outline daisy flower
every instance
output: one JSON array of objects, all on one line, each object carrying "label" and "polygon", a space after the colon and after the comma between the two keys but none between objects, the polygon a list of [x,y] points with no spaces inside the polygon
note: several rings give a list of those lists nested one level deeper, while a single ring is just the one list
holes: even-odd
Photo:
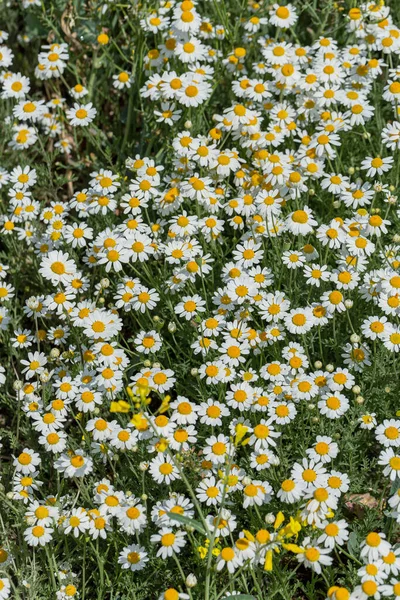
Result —
[{"label": "daisy flower", "polygon": [[51,541],[53,532],[53,528],[49,527],[45,527],[41,525],[36,525],[27,528],[24,532],[24,538],[28,545],[34,547],[40,546],[44,546]]},{"label": "daisy flower", "polygon": [[323,464],[327,463],[337,456],[339,449],[337,444],[333,442],[331,437],[326,436],[317,436],[316,441],[312,448],[307,449],[306,453],[309,459],[313,460],[317,463],[321,462]]},{"label": "daisy flower", "polygon": [[178,470],[169,458],[164,456],[154,458],[152,461],[151,460],[149,471],[155,481],[159,484],[164,483],[168,485],[173,481],[180,478]]},{"label": "daisy flower", "polygon": [[81,105],[77,103],[74,103],[74,106],[66,111],[67,118],[72,126],[86,126],[90,124],[94,119],[97,113],[97,109],[93,107],[92,102],[85,105]]},{"label": "daisy flower", "polygon": [[317,573],[322,573],[322,566],[330,566],[334,560],[329,555],[331,549],[321,547],[313,544],[311,539],[312,538],[308,537],[303,540],[303,549],[304,551],[296,555],[298,562],[303,563],[307,567],[311,569]]},{"label": "daisy flower", "polygon": [[163,527],[158,534],[154,534],[150,537],[150,541],[155,544],[159,543],[160,547],[156,555],[159,556],[164,560],[170,557],[174,554],[179,554],[182,548],[187,544],[185,539],[186,533],[178,530],[174,532],[171,528]]},{"label": "daisy flower", "polygon": [[183,296],[182,301],[177,304],[174,309],[175,314],[188,320],[192,319],[194,317],[199,313],[206,311],[205,305],[205,301],[197,294],[191,296]]},{"label": "daisy flower", "polygon": [[304,206],[303,209],[294,211],[287,217],[286,222],[286,227],[289,231],[295,235],[306,235],[313,231],[313,227],[317,225],[317,222],[314,218],[311,210],[308,206]]},{"label": "daisy flower", "polygon": [[71,456],[63,454],[54,462],[55,468],[67,478],[72,477],[84,477],[86,474],[91,472],[93,468],[93,462],[91,458],[84,455],[82,450],[76,450],[75,454]]},{"label": "daisy flower", "polygon": [[120,564],[123,569],[128,569],[132,571],[139,571],[145,568],[148,561],[149,561],[148,554],[143,547],[136,544],[132,544],[124,548],[119,555],[118,560],[118,564]]},{"label": "daisy flower", "polygon": [[379,156],[374,158],[372,157],[368,157],[361,162],[361,169],[366,170],[367,177],[374,177],[377,173],[380,177],[384,173],[388,172],[392,167],[394,160],[392,157],[381,158]]},{"label": "daisy flower", "polygon": [[295,7],[293,5],[289,4],[282,6],[278,4],[274,4],[271,9],[270,14],[269,20],[271,24],[279,28],[287,29],[293,26],[296,22],[298,18]]},{"label": "daisy flower", "polygon": [[381,533],[374,532],[370,532],[366,537],[361,543],[361,551],[360,556],[365,560],[369,562],[377,561],[381,557],[388,554],[391,549],[390,545],[386,538],[385,534]]}]

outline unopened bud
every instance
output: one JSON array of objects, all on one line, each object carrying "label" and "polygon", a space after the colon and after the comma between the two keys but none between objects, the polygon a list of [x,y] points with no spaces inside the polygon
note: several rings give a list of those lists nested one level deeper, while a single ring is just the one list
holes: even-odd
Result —
[{"label": "unopened bud", "polygon": [[185,582],[187,587],[190,588],[194,588],[197,584],[197,580],[196,576],[192,573],[190,573],[187,577]]},{"label": "unopened bud", "polygon": [[266,524],[273,524],[275,521],[275,515],[272,513],[267,513],[264,519]]},{"label": "unopened bud", "polygon": [[43,383],[47,383],[49,381],[50,377],[50,375],[48,371],[43,371],[40,375],[40,381]]},{"label": "unopened bud", "polygon": [[26,301],[26,306],[32,310],[36,310],[39,306],[39,301],[36,297],[32,296]]}]

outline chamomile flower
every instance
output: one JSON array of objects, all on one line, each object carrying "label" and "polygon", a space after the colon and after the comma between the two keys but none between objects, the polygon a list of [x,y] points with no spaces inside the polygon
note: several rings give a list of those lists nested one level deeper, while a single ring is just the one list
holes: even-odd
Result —
[{"label": "chamomile flower", "polygon": [[157,556],[159,556],[164,560],[173,555],[172,553],[179,554],[186,543],[185,537],[186,533],[178,530],[174,532],[171,528],[163,527],[158,534],[153,534],[150,539],[151,543],[160,544],[160,548],[157,552]]},{"label": "chamomile flower", "polygon": [[125,547],[119,555],[118,559],[118,563],[121,565],[122,569],[128,569],[134,572],[139,571],[145,568],[146,564],[149,560],[148,555],[144,548],[136,544],[134,544]]},{"label": "chamomile flower", "polygon": [[385,534],[381,533],[374,532],[370,532],[361,543],[361,557],[370,562],[376,561],[381,557],[388,554],[391,548],[390,544],[386,539]]},{"label": "chamomile flower", "polygon": [[84,104],[81,105],[77,103],[74,103],[74,106],[66,111],[66,115],[69,121],[72,126],[82,126],[84,127],[88,125],[93,121],[96,116],[97,112],[96,108],[94,108],[92,103]]},{"label": "chamomile flower", "polygon": [[323,464],[331,462],[331,460],[337,456],[339,449],[337,443],[333,442],[331,438],[327,436],[317,436],[316,441],[312,448],[307,449],[306,453],[310,459],[315,461],[316,463],[320,462]]},{"label": "chamomile flower", "polygon": [[321,573],[322,569],[322,566],[328,566],[332,564],[333,560],[329,555],[330,549],[321,547],[312,543],[311,537],[306,537],[303,542],[303,549],[304,551],[296,555],[299,562],[303,564],[317,573]]},{"label": "chamomile flower", "polygon": [[24,533],[24,538],[26,542],[29,546],[35,547],[40,546],[44,546],[51,541],[53,532],[54,532],[53,528],[40,525],[36,525],[27,528]]}]

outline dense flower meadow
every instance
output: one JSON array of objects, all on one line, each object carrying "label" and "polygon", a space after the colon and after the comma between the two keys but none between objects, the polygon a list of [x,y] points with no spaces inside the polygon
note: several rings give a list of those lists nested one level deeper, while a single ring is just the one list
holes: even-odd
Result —
[{"label": "dense flower meadow", "polygon": [[270,3],[260,0],[161,0],[150,4],[127,0],[11,0],[3,5],[0,18],[0,428],[1,443],[0,522],[0,599],[27,600],[362,600],[400,597],[400,353],[400,211],[398,202],[400,133],[400,3],[317,0]]}]

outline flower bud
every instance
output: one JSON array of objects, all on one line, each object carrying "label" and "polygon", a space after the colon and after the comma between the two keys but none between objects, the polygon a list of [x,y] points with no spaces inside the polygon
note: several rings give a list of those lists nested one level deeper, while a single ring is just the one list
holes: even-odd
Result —
[{"label": "flower bud", "polygon": [[267,513],[264,518],[266,524],[273,524],[275,521],[275,515],[272,513]]},{"label": "flower bud", "polygon": [[360,394],[361,390],[360,386],[356,385],[354,387],[353,385],[352,392],[357,395]]},{"label": "flower bud", "polygon": [[326,365],[326,371],[328,371],[330,373],[334,371],[334,367],[333,365],[329,363],[329,364]]},{"label": "flower bud", "polygon": [[32,310],[36,310],[39,306],[39,301],[36,297],[32,296],[31,297],[27,299],[26,304],[28,308]]},{"label": "flower bud", "polygon": [[351,335],[350,340],[352,344],[358,344],[360,341],[360,337],[359,335],[354,333],[354,334]]},{"label": "flower bud", "polygon": [[351,309],[352,308],[354,303],[353,302],[351,299],[346,299],[344,303],[346,308],[349,309]]},{"label": "flower bud", "polygon": [[365,400],[364,397],[360,396],[357,396],[356,399],[357,404],[361,405],[363,404]]},{"label": "flower bud", "polygon": [[50,377],[50,375],[48,371],[43,371],[40,375],[40,381],[43,383],[47,383],[49,381]]},{"label": "flower bud", "polygon": [[197,584],[197,580],[196,576],[192,573],[190,573],[187,577],[185,582],[187,587],[190,588],[194,588]]},{"label": "flower bud", "polygon": [[314,365],[315,369],[319,370],[320,369],[321,369],[323,365],[321,361],[315,361]]},{"label": "flower bud", "polygon": [[168,331],[171,333],[175,333],[175,332],[177,328],[176,324],[173,322],[169,322],[168,325]]}]

